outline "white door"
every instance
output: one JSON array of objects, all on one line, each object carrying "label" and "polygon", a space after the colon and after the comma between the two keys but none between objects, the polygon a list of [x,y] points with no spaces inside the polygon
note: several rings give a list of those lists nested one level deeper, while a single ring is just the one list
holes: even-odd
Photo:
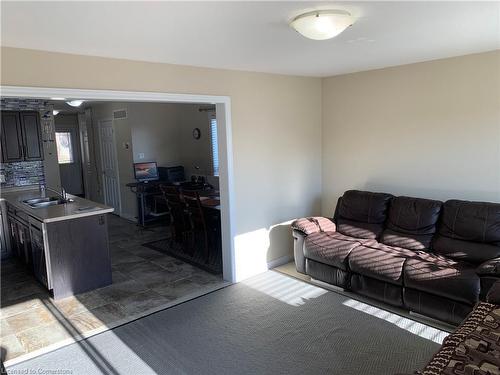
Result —
[{"label": "white door", "polygon": [[101,120],[99,123],[99,135],[100,141],[101,161],[103,188],[104,204],[105,204],[114,208],[117,215],[121,212],[121,208],[120,189],[117,158],[116,147],[113,124],[113,120]]}]

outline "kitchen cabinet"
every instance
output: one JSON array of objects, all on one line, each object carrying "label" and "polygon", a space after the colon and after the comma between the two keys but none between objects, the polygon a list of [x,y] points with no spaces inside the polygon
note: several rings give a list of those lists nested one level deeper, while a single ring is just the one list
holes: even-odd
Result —
[{"label": "kitchen cabinet", "polygon": [[32,208],[24,202],[30,199],[40,198],[40,193],[37,189],[26,191],[13,191],[2,194],[7,207],[9,231],[11,239],[12,255],[24,262],[39,282],[45,286],[56,300],[110,285],[112,278],[106,214],[112,212],[113,208],[107,207],[72,195],[71,202],[40,208]]},{"label": "kitchen cabinet", "polygon": [[32,222],[30,224],[30,228],[31,246],[33,262],[33,272],[38,281],[48,288],[48,279],[47,266],[44,243],[42,229],[40,224]]},{"label": "kitchen cabinet", "polygon": [[24,161],[36,161],[43,160],[42,133],[41,134],[40,116],[38,112],[20,112],[21,126],[23,139],[24,151]]},{"label": "kitchen cabinet", "polygon": [[46,250],[43,233],[43,223],[26,214],[25,212],[17,209],[11,205],[8,205],[8,225],[10,237],[10,245],[11,253],[27,266],[27,269],[48,289],[50,289]]},{"label": "kitchen cabinet", "polygon": [[2,162],[36,161],[43,160],[42,134],[41,130],[39,113],[34,111],[2,111],[1,116],[1,128]]},{"label": "kitchen cabinet", "polygon": [[10,240],[9,232],[8,221],[5,202],[0,199],[0,233],[1,259],[6,259],[11,255]]},{"label": "kitchen cabinet", "polygon": [[2,154],[2,162],[14,162],[23,161],[22,142],[21,122],[19,112],[3,111],[1,114],[1,128],[2,132],[1,136]]},{"label": "kitchen cabinet", "polygon": [[8,218],[8,225],[11,247],[11,253],[19,258],[21,257],[20,248],[19,235],[17,227],[17,222],[15,218],[12,214],[9,213]]},{"label": "kitchen cabinet", "polygon": [[10,211],[8,215],[8,225],[10,234],[11,250],[15,256],[19,258],[22,262],[31,267],[33,259],[31,247],[31,237],[27,219],[28,218],[21,214],[18,216],[15,211]]}]

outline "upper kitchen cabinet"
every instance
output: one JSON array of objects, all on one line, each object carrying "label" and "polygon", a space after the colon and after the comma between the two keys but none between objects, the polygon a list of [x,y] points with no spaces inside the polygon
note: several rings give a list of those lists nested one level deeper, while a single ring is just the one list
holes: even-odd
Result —
[{"label": "upper kitchen cabinet", "polygon": [[1,135],[2,157],[2,162],[15,162],[24,160],[23,149],[23,144],[21,126],[19,112],[2,111],[1,116]]},{"label": "upper kitchen cabinet", "polygon": [[38,112],[20,112],[21,125],[22,129],[24,149],[24,160],[28,161],[32,161],[43,160],[43,155],[42,138],[40,122],[40,116]]},{"label": "upper kitchen cabinet", "polygon": [[2,162],[32,161],[43,160],[43,154],[42,139],[39,115],[39,112],[25,111],[20,112],[10,111],[2,111],[1,116],[1,130]]}]

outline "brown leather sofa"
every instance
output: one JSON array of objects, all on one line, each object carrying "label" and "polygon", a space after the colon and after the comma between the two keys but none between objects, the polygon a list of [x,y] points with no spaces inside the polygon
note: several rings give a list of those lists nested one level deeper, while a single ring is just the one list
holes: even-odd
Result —
[{"label": "brown leather sofa", "polygon": [[333,219],[319,217],[299,219],[292,224],[296,270],[317,279],[402,308],[454,324],[459,324],[470,312],[479,299],[485,296],[492,284],[500,278],[500,204],[451,200],[444,203],[435,200],[407,197],[396,197],[389,194],[349,190],[339,199]]}]

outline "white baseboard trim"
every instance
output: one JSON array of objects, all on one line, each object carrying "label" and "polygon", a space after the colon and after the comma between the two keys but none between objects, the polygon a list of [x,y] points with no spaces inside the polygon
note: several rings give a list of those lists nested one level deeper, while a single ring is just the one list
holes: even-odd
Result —
[{"label": "white baseboard trim", "polygon": [[281,257],[268,262],[267,261],[267,265],[268,269],[272,269],[279,266],[289,263],[289,262],[293,261],[294,257],[290,255],[286,255],[286,256]]}]

